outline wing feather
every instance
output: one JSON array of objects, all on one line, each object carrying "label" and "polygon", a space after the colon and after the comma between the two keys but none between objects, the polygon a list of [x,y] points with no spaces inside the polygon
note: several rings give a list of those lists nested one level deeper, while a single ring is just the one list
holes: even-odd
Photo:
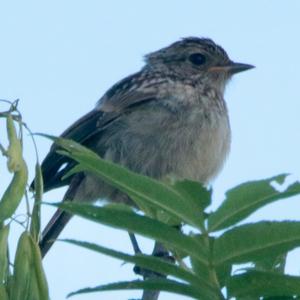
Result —
[{"label": "wing feather", "polygon": [[[147,87],[139,85],[138,83],[142,78],[143,74],[140,72],[127,77],[116,84],[100,99],[96,108],[82,117],[62,133],[61,137],[73,140],[92,149],[95,141],[101,138],[101,134],[104,128],[107,128],[113,121],[117,119],[125,112],[135,109],[137,105],[142,104],[146,101],[151,101],[156,100],[156,89],[151,86]],[[62,179],[66,172],[72,168],[75,164],[75,162],[57,153],[57,147],[54,143],[42,164],[42,168],[44,183],[44,190],[46,191],[69,184],[71,177],[66,179]]]}]

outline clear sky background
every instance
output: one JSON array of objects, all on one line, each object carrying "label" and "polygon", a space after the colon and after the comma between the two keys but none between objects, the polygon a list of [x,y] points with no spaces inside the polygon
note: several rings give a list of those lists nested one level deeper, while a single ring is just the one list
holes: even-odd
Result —
[{"label": "clear sky background", "polygon": [[[224,191],[244,181],[266,178],[280,173],[289,172],[299,179],[300,85],[300,1],[234,0],[220,1],[180,0],[124,1],[57,1],[0,1],[0,98],[9,100],[20,99],[20,109],[26,122],[32,131],[58,135],[80,116],[89,111],[108,88],[118,80],[140,69],[143,64],[143,55],[167,45],[182,37],[191,36],[210,37],[224,47],[233,60],[256,65],[256,69],[237,75],[230,84],[225,94],[230,114],[233,136],[231,153],[224,169],[214,183],[215,197],[214,208],[222,201]],[[79,288],[133,278],[132,267],[116,260],[69,245],[57,243],[44,260],[44,264],[53,300],[65,299],[66,294]],[[131,247],[126,233],[95,224],[75,217],[67,227],[62,236],[101,243],[106,246],[129,252]],[[261,210],[248,220],[267,220],[300,219],[300,197],[294,197],[271,205]],[[78,296],[74,299],[103,299],[110,300],[138,298],[141,293],[133,291],[125,292],[121,291]],[[300,251],[296,250],[289,256],[287,268],[290,273],[300,275]],[[25,152],[32,178],[35,161],[31,141],[26,137]],[[0,157],[0,193],[2,193],[10,178],[5,169],[5,159]],[[49,149],[50,141],[37,137],[39,154],[42,159]],[[46,194],[44,201],[59,201],[62,197],[64,189]],[[47,222],[53,212],[51,208],[43,207],[43,225]],[[166,300],[188,299],[184,297],[163,293],[159,299]],[[4,123],[0,119],[0,142],[3,142],[5,134]],[[151,245],[143,239],[142,244],[145,251],[151,251]],[[12,243],[16,241],[18,232],[17,228],[11,238]],[[0,104],[0,111],[7,108]]]}]

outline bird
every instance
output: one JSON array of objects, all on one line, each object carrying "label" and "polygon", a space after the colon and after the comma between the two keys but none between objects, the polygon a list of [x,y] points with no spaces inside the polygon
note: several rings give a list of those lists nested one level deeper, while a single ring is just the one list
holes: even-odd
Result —
[{"label": "bird", "polygon": [[[231,131],[227,107],[224,97],[225,87],[234,74],[254,68],[253,65],[232,61],[223,48],[210,39],[201,37],[186,37],[145,56],[145,63],[141,70],[117,82],[102,96],[93,109],[82,117],[62,133],[61,137],[75,141],[94,151],[102,158],[119,164],[134,172],[160,180],[172,177],[178,180],[186,179],[200,182],[204,185],[209,184],[221,170],[229,153],[231,141]],[[78,173],[68,177],[63,177],[77,163],[58,153],[58,146],[54,143],[41,165],[45,192],[63,186],[69,186],[62,201],[83,201],[92,202],[100,200],[134,205],[133,201],[126,195],[89,172]],[[40,243],[41,254],[43,258],[73,215],[58,209],[43,231]]]}]

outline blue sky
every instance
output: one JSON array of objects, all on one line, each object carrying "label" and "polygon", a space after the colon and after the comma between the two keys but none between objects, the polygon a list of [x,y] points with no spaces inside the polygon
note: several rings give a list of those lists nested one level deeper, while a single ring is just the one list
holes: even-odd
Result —
[{"label": "blue sky", "polygon": [[[214,208],[221,202],[225,190],[241,182],[268,177],[285,172],[290,173],[299,179],[300,128],[299,115],[300,107],[299,78],[300,60],[299,19],[300,1],[271,1],[263,0],[241,1],[235,0],[220,1],[180,0],[124,1],[34,1],[23,1],[0,1],[0,98],[9,100],[20,99],[20,109],[26,122],[32,131],[57,135],[84,113],[88,112],[107,89],[119,79],[138,70],[143,64],[142,55],[167,45],[181,37],[194,36],[210,37],[223,46],[233,60],[256,65],[256,69],[237,75],[228,86],[225,97],[229,108],[233,134],[232,149],[225,167],[214,183],[215,195]],[[118,261],[58,242],[46,257],[44,262],[49,281],[52,299],[64,299],[67,293],[81,287],[90,286],[134,277],[131,266],[122,264]],[[61,236],[99,242],[117,249],[132,251],[126,233],[95,225],[79,219],[73,219]],[[300,219],[300,197],[294,197],[274,204],[262,209],[248,220]],[[81,296],[76,299],[121,299],[139,297],[140,293],[131,291]],[[288,271],[299,275],[299,251],[294,251],[288,261]],[[10,178],[5,169],[5,159],[0,157],[0,194]],[[34,164],[34,155],[32,146],[28,138],[25,144],[25,152],[32,176]],[[50,146],[50,142],[42,138],[37,138],[40,157],[44,157]],[[61,199],[64,190],[58,190],[45,195],[45,201],[57,201]],[[43,225],[53,211],[45,207],[43,211]],[[186,299],[168,294],[162,294],[161,299]],[[4,124],[0,119],[0,143],[4,138]],[[151,245],[143,240],[144,249],[150,251]],[[18,229],[11,240],[16,241]],[[0,111],[6,108],[0,104]]]}]

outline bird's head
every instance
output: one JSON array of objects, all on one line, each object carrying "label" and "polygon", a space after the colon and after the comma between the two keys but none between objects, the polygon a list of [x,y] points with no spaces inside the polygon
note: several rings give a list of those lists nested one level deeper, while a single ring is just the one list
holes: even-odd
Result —
[{"label": "bird's head", "polygon": [[148,67],[165,72],[176,75],[183,79],[191,80],[197,82],[208,83],[218,88],[224,89],[226,83],[234,74],[251,69],[255,66],[247,64],[233,62],[229,57],[223,48],[216,44],[211,39],[192,37],[187,37],[155,52],[151,53],[146,56],[146,62]]}]

